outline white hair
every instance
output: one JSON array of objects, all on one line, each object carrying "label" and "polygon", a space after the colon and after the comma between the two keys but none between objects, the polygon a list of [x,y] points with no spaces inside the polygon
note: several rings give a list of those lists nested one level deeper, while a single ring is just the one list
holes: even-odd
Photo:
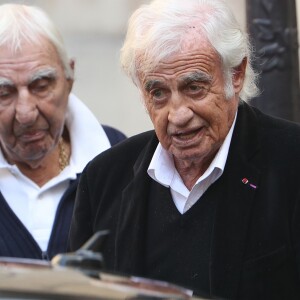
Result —
[{"label": "white hair", "polygon": [[127,75],[131,77],[135,84],[138,85],[139,74],[144,74],[149,71],[154,69],[160,61],[171,55],[180,51],[185,38],[190,27],[194,27],[205,36],[208,41],[215,50],[221,59],[225,81],[224,91],[228,99],[234,94],[232,79],[235,70],[242,62],[246,57],[247,63],[243,88],[239,96],[246,101],[258,94],[257,79],[257,75],[254,71],[251,65],[252,59],[252,51],[247,34],[241,28],[232,12],[225,2],[221,0],[155,0],[147,5],[143,5],[135,11],[129,20],[127,33],[124,44],[121,50],[121,65]]},{"label": "white hair", "polygon": [[11,50],[15,52],[22,49],[22,42],[24,41],[32,43],[34,45],[38,45],[40,42],[42,37],[47,39],[55,47],[64,68],[66,77],[68,79],[73,79],[74,75],[73,70],[70,65],[70,61],[67,55],[63,40],[58,30],[44,11],[37,7],[19,4],[4,4],[0,6],[0,47],[10,47]]}]

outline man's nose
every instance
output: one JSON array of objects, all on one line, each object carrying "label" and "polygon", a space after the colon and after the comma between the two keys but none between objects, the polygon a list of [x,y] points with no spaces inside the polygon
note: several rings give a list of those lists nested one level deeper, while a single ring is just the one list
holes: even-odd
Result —
[{"label": "man's nose", "polygon": [[19,92],[18,98],[15,109],[16,113],[15,118],[16,116],[16,119],[21,125],[28,126],[32,125],[36,120],[38,115],[37,102],[37,101],[34,96],[30,95],[31,94],[27,90],[23,90]]},{"label": "man's nose", "polygon": [[173,124],[179,127],[184,126],[192,119],[194,114],[192,109],[188,106],[188,102],[187,104],[184,99],[177,100],[173,99],[175,100],[171,105],[168,116],[168,121]]}]

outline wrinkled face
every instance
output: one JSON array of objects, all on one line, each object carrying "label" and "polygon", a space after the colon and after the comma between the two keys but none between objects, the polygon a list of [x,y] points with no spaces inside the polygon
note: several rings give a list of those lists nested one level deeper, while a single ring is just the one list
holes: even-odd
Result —
[{"label": "wrinkled face", "polygon": [[224,83],[220,60],[211,46],[204,40],[195,43],[192,38],[191,42],[187,42],[182,52],[171,56],[166,61],[162,61],[155,70],[140,77],[140,87],[145,103],[159,140],[163,147],[173,154],[175,161],[198,161],[202,163],[210,163],[223,142],[233,122],[238,104],[238,93],[241,88],[243,75],[241,71],[234,79],[234,86],[235,96],[230,99],[225,99],[224,88]]},{"label": "wrinkled face", "polygon": [[43,46],[34,46],[24,43],[22,50],[15,53],[6,48],[0,48],[0,138],[1,146],[7,158],[12,161],[25,163],[42,159],[54,148],[63,129],[68,98],[72,85],[72,80],[67,80],[65,76],[64,70],[57,53],[52,44],[44,40]]}]

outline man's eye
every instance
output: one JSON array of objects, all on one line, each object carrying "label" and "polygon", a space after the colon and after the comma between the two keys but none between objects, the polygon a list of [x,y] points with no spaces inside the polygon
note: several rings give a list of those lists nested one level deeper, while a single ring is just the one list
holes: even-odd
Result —
[{"label": "man's eye", "polygon": [[48,84],[49,85],[47,81],[43,80],[40,81],[34,85],[34,89],[37,91],[42,91],[48,88]]},{"label": "man's eye", "polygon": [[0,87],[0,98],[2,101],[5,100],[9,99],[13,93],[13,89],[9,87]]},{"label": "man's eye", "polygon": [[5,90],[0,89],[0,97],[3,98],[7,97],[9,94],[9,92]]},{"label": "man's eye", "polygon": [[47,89],[48,87],[48,85],[44,84],[40,84],[36,86],[35,85],[35,90],[38,91],[43,91]]},{"label": "man's eye", "polygon": [[197,85],[190,85],[189,88],[191,91],[198,91],[202,89],[204,87]]},{"label": "man's eye", "polygon": [[161,89],[155,89],[150,92],[151,96],[154,101],[159,101],[164,99],[166,95],[164,91]]},{"label": "man's eye", "polygon": [[191,84],[187,86],[187,92],[192,95],[194,95],[198,97],[202,98],[206,96],[208,92],[208,87],[202,84]]},{"label": "man's eye", "polygon": [[51,80],[47,79],[40,79],[35,81],[30,84],[30,88],[33,93],[40,93],[47,92],[51,84]]}]

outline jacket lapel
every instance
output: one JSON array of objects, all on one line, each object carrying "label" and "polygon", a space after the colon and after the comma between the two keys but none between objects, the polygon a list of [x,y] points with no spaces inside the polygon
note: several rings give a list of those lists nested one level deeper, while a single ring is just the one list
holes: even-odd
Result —
[{"label": "jacket lapel", "polygon": [[259,187],[260,146],[259,135],[257,120],[255,113],[247,104],[243,103],[239,107],[238,117],[234,131],[228,158],[223,175],[217,183],[216,188],[219,192],[219,199],[215,217],[211,259],[211,292],[213,296],[225,296],[231,299],[235,299],[238,292],[238,286],[242,268],[243,256],[245,251],[246,241],[246,235],[249,224],[254,197]]},{"label": "jacket lapel", "polygon": [[121,203],[120,214],[118,220],[116,237],[115,254],[115,269],[127,273],[141,275],[143,271],[144,247],[145,227],[147,214],[148,198],[149,190],[151,179],[147,174],[147,170],[158,142],[158,141],[154,133],[153,137],[139,156],[134,166],[133,170],[134,174],[133,179],[123,191]]}]

